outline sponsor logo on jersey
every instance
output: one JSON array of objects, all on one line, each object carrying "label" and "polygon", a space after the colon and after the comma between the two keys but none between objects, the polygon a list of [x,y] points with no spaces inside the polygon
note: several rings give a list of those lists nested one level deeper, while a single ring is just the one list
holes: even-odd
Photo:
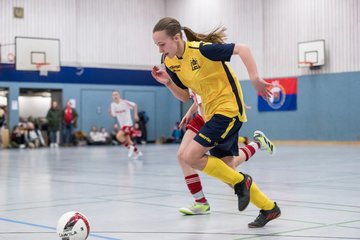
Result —
[{"label": "sponsor logo on jersey", "polygon": [[192,58],[190,62],[191,63],[192,71],[194,71],[201,68],[200,67],[200,66],[197,59],[196,58]]}]

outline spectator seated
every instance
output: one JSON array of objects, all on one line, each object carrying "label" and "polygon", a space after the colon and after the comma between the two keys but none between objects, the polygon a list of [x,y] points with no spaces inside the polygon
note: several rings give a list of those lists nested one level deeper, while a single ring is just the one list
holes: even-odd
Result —
[{"label": "spectator seated", "polygon": [[45,142],[41,132],[38,128],[38,126],[33,124],[32,122],[28,122],[27,125],[27,131],[25,131],[25,139],[27,147],[32,148],[39,148],[37,147],[45,146]]},{"label": "spectator seated", "polygon": [[26,125],[22,124],[24,123],[20,123],[16,126],[14,126],[13,130],[10,137],[10,148],[26,148],[25,133],[26,129]]},{"label": "spectator seated", "polygon": [[89,132],[88,140],[88,144],[91,145],[105,145],[106,143],[106,138],[104,134],[97,130],[96,126],[94,126],[90,129],[92,130]]}]

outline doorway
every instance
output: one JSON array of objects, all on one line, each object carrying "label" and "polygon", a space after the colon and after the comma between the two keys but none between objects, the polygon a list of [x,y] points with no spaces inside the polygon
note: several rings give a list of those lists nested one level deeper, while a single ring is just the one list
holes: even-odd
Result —
[{"label": "doorway", "polygon": [[48,111],[51,107],[51,103],[54,101],[57,101],[59,106],[62,106],[62,89],[43,89],[25,88],[21,88],[19,98],[19,113],[20,121],[23,120],[35,119],[40,120],[45,120]]},{"label": "doorway", "polygon": [[[48,112],[51,107],[53,101],[58,101],[58,106],[62,106],[62,89],[44,89],[24,88],[20,88],[20,94],[18,99],[19,107],[19,122],[32,122],[36,128],[41,130],[46,146],[48,143],[48,126],[46,117]],[[60,139],[60,136],[57,137]]]}]

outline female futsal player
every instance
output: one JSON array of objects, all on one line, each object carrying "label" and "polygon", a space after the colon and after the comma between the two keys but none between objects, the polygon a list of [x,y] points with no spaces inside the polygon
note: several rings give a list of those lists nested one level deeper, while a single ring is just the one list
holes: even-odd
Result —
[{"label": "female futsal player", "polygon": [[121,129],[117,132],[116,137],[119,142],[129,149],[128,152],[128,157],[132,157],[136,159],[143,155],[139,149],[135,145],[131,138],[134,131],[132,118],[131,117],[131,110],[135,111],[134,112],[134,120],[137,121],[139,120],[138,113],[138,109],[137,105],[133,102],[123,99],[121,99],[119,91],[115,90],[112,93],[112,100],[110,112],[110,115],[117,118],[119,124]]},{"label": "female futsal player", "polygon": [[[195,201],[193,205],[189,207],[184,207],[179,209],[180,212],[186,215],[201,215],[210,213],[210,206],[203,192],[199,174],[180,157],[178,157],[179,164],[183,172],[186,184]],[[204,124],[203,116],[204,114],[201,97],[189,89],[191,98],[193,99],[193,103],[183,118],[180,123],[179,128],[186,126],[186,130],[178,151],[177,155],[181,156],[191,141],[196,135]],[[258,149],[267,150],[271,155],[275,150],[275,148],[271,141],[260,131],[255,131],[254,136],[254,141],[248,143],[244,146],[239,148],[239,156],[234,157],[233,162],[225,162],[234,169],[244,162],[249,160],[254,155]],[[245,109],[249,109],[247,105]]]},{"label": "female futsal player", "polygon": [[[257,91],[265,98],[270,97],[270,92],[267,88],[268,84],[258,76],[255,62],[248,47],[243,44],[228,44],[222,43],[225,37],[224,28],[215,30],[208,35],[198,34],[187,28],[183,28],[188,41],[184,41],[182,37],[182,27],[176,19],[167,17],[160,20],[153,29],[153,39],[163,56],[163,62],[167,70],[165,71],[155,66],[152,71],[152,76],[159,82],[165,85],[175,97],[184,102],[189,99],[188,87],[201,96],[205,112],[205,124],[191,141],[188,146],[179,157],[192,167],[220,180],[234,187],[234,191],[238,198],[238,207],[239,211],[245,210],[250,201],[260,209],[260,214],[253,222],[249,223],[248,227],[262,227],[270,221],[280,216],[280,208],[264,194],[260,190],[248,174],[238,173],[224,162],[232,162],[234,157],[238,155],[238,147],[237,143],[238,135],[242,123],[246,121],[246,117],[242,92],[240,84],[232,70],[227,64],[232,55],[238,55],[246,66],[251,81]],[[210,150],[210,155],[206,154]]]}]

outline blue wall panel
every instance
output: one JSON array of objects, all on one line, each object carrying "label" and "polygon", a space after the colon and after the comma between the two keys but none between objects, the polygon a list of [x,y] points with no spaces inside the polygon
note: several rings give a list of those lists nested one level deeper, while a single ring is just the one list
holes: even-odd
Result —
[{"label": "blue wall panel", "polygon": [[125,100],[126,99],[134,102],[138,105],[139,111],[145,111],[149,119],[148,123],[146,124],[147,130],[147,138],[150,139],[154,140],[156,135],[156,126],[157,118],[156,97],[156,93],[155,91],[143,90],[127,90],[122,94]]},{"label": "blue wall panel", "polygon": [[110,107],[112,90],[116,89],[120,91],[125,98],[124,92],[151,93],[151,101],[147,101],[149,96],[142,97],[135,99],[128,99],[134,101],[139,100],[142,108],[150,115],[150,121],[148,126],[149,135],[148,140],[154,141],[161,136],[170,136],[172,124],[180,119],[180,102],[176,100],[168,90],[168,89],[157,83],[151,76],[150,71],[136,70],[95,69],[86,69],[83,75],[78,79],[76,73],[77,69],[70,67],[62,67],[60,73],[49,73],[48,77],[39,76],[39,72],[25,72],[15,71],[10,65],[0,65],[0,87],[5,87],[9,89],[9,113],[10,117],[9,126],[11,127],[18,123],[19,119],[19,110],[11,110],[11,102],[18,99],[21,88],[54,89],[60,89],[63,93],[63,105],[69,99],[75,99],[76,103],[76,110],[83,115],[79,117],[78,129],[87,132],[94,123],[97,123],[98,127],[104,126],[110,129],[115,120],[107,116],[107,111]]},{"label": "blue wall panel", "polygon": [[358,93],[360,89],[360,72],[353,72],[349,73],[344,73],[302,76],[298,77],[297,111],[281,112],[258,112],[257,107],[257,96],[255,91],[249,81],[241,82],[245,98],[245,102],[254,108],[247,111],[248,118],[248,122],[244,124],[240,132],[243,135],[252,136],[252,132],[257,129],[261,129],[274,139],[281,140],[313,140],[336,141],[360,141],[360,94]]},{"label": "blue wall panel", "polygon": [[116,69],[90,68],[83,68],[83,74],[78,75],[79,70],[75,67],[70,67],[62,66],[60,72],[48,72],[48,76],[40,76],[38,71],[15,71],[15,65],[9,64],[0,64],[0,81],[8,81],[15,82],[19,81],[24,82],[61,83],[78,84],[108,84],[112,85],[117,84],[125,85],[158,86],[162,85],[154,80],[151,75],[150,70],[138,70]]},{"label": "blue wall panel", "polygon": [[110,89],[92,90],[88,89],[81,89],[81,96],[79,104],[81,104],[81,112],[79,112],[81,118],[79,118],[79,124],[84,132],[89,133],[90,129],[94,126],[98,128],[105,127],[109,131],[111,131],[113,126],[114,120],[109,114],[108,110],[110,109],[111,99],[112,90]]},{"label": "blue wall panel", "polygon": [[[302,76],[298,77],[297,110],[286,112],[257,112],[257,95],[250,82],[246,81],[241,81],[246,104],[252,106],[253,110],[247,110],[248,122],[244,124],[240,132],[241,135],[252,136],[253,131],[258,129],[262,130],[275,140],[308,140],[341,141],[360,141],[360,135],[360,76],[360,72],[342,73]],[[49,77],[42,77],[36,72],[17,72],[10,65],[0,69],[0,87],[9,87],[9,104],[18,98],[20,88],[42,88],[63,89],[63,102],[71,98],[75,99],[77,103],[77,110],[86,114],[80,122],[79,129],[87,131],[92,122],[99,118],[98,114],[93,108],[99,104],[97,100],[103,101],[101,107],[105,108],[111,101],[111,95],[107,96],[112,89],[117,89],[125,96],[129,96],[130,100],[141,102],[142,105],[150,109],[144,109],[154,121],[148,127],[152,141],[162,136],[170,136],[172,128],[175,122],[180,120],[180,103],[165,87],[161,87],[151,76],[150,71],[105,69],[90,68],[85,70],[84,75],[76,76],[77,69],[72,67],[62,67],[60,73],[49,73]],[[10,110],[10,126],[16,124],[19,118],[18,110]],[[100,122],[104,125],[107,118],[102,114]],[[91,103],[90,109],[85,109],[86,104],[84,101]],[[91,100],[91,94],[101,94],[97,97]],[[82,96],[83,91],[88,91],[86,97]],[[142,99],[141,91],[145,94]],[[110,119],[108,125],[114,121]],[[90,120],[85,123],[84,119]]]}]

